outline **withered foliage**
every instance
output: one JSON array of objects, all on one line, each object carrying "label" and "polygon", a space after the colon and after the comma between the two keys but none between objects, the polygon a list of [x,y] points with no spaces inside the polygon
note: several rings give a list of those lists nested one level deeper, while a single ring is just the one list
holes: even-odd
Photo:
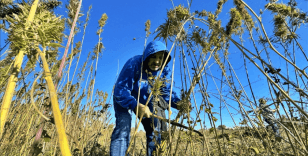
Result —
[{"label": "withered foliage", "polygon": [[[157,34],[154,39],[159,38],[163,38],[163,40],[167,41],[169,38],[169,40],[173,40],[175,36],[179,33],[182,28],[183,24],[182,22],[183,22],[189,18],[190,16],[190,14],[187,8],[183,6],[179,5],[180,6],[176,6],[174,9],[170,9],[167,13],[167,18],[166,22],[159,26],[155,31]],[[186,31],[182,30],[180,36],[181,34],[180,40],[185,36],[185,32]]]},{"label": "withered foliage", "polygon": [[[180,62],[182,86],[181,91],[183,97],[196,95],[187,95],[189,86],[194,84],[190,79],[200,73],[202,65],[206,63],[207,59],[215,63],[218,69],[213,72],[207,70],[204,74],[204,78],[199,78],[197,85],[202,98],[202,104],[199,110],[195,110],[198,115],[204,112],[208,116],[211,126],[210,133],[213,133],[213,141],[209,147],[213,147],[216,149],[206,148],[208,154],[219,155],[237,155],[246,154],[265,155],[270,153],[274,154],[306,153],[306,143],[300,141],[294,142],[287,138],[296,138],[300,140],[308,136],[305,126],[277,123],[283,131],[283,138],[277,138],[270,128],[264,129],[264,120],[259,112],[250,116],[251,111],[247,114],[245,109],[258,106],[257,97],[261,92],[254,90],[249,72],[251,67],[247,62],[258,68],[269,84],[268,86],[264,86],[269,94],[267,98],[274,102],[272,106],[282,105],[287,108],[278,110],[277,118],[282,119],[284,113],[291,113],[291,118],[285,119],[289,122],[294,121],[293,116],[297,116],[296,112],[301,116],[299,121],[306,122],[307,115],[303,109],[307,104],[291,101],[290,98],[300,101],[308,97],[304,92],[308,76],[304,73],[300,63],[296,60],[308,61],[305,50],[302,46],[299,39],[301,35],[296,33],[301,25],[306,25],[307,21],[307,14],[299,9],[295,0],[291,0],[286,4],[273,1],[261,8],[260,15],[256,14],[252,8],[242,0],[233,0],[233,6],[229,10],[228,14],[230,17],[227,21],[224,19],[220,20],[219,15],[222,11],[227,0],[219,0],[216,9],[214,13],[207,10],[179,13],[178,18],[175,12],[183,8],[182,4],[168,11],[166,22],[160,25],[156,30],[156,38],[171,42],[176,46],[174,53],[180,52]],[[243,118],[239,124],[248,128],[234,133],[232,131],[227,133],[222,128],[222,134],[218,132],[216,126],[218,119],[214,114],[219,114],[213,111],[215,107],[233,109]],[[245,67],[248,84],[237,77],[237,69],[233,69],[234,64],[228,59],[232,56],[228,50],[232,46],[233,54],[239,52],[241,57],[236,59],[236,61],[243,59],[245,63],[240,68]],[[216,85],[218,91],[217,95],[209,93],[208,88],[211,84],[208,79],[208,77],[218,80],[221,86],[229,86],[227,93],[224,87],[218,88]],[[265,28],[262,17],[265,13],[272,12],[273,22],[273,29]],[[285,69],[274,67],[277,58],[273,60],[272,53],[275,52],[286,64]],[[232,134],[236,135],[239,140],[248,146],[237,146],[236,143],[230,143]],[[187,119],[187,124],[202,122],[205,118],[199,119],[194,119],[189,116],[184,115],[183,119]],[[220,106],[216,106],[210,102],[213,96],[220,100]],[[237,106],[223,102],[230,97],[239,104]],[[175,151],[175,155],[180,153],[178,150],[181,145],[177,143]],[[248,93],[242,83],[250,87]],[[276,85],[287,85],[288,89],[283,86],[279,89]],[[191,155],[198,153],[199,152],[191,150]],[[179,103],[186,107],[188,102]],[[241,149],[239,152],[232,150],[234,148]],[[292,96],[290,92],[292,86],[294,91]],[[290,97],[281,94],[285,91]],[[190,68],[187,64],[188,60],[191,61]],[[290,69],[297,72],[291,74]],[[289,79],[295,79],[296,76],[296,81],[289,81]],[[293,150],[283,150],[283,147]],[[182,154],[188,154],[187,149]],[[285,142],[279,142],[284,139],[288,140]],[[284,69],[288,73],[281,73]],[[272,68],[276,72],[270,72]],[[229,112],[231,117],[235,115]],[[256,60],[261,61],[260,65]],[[302,66],[306,71],[307,67]],[[188,141],[187,146],[192,142]],[[299,94],[300,97],[293,96]],[[221,23],[227,23],[225,26]],[[205,142],[203,145],[208,146]]]},{"label": "withered foliage", "polygon": [[298,38],[298,36],[295,32],[294,30],[295,30],[301,26],[301,24],[304,24],[308,22],[308,15],[299,9],[297,7],[297,3],[294,1],[293,3],[292,1],[287,4],[279,3],[272,4],[270,3],[265,5],[265,7],[269,9],[274,15],[273,22],[274,20],[274,36],[289,43],[293,40]]},{"label": "withered foliage", "polygon": [[[18,14],[23,10],[18,6],[21,5],[25,5],[25,2],[13,3],[13,0],[2,0],[0,3],[0,20],[5,20],[3,19],[7,16],[11,16],[11,18],[13,14]],[[61,5],[62,2],[61,1],[53,0],[49,0],[45,1],[42,1],[39,6],[39,8],[43,8],[47,10],[51,11],[60,5]]]},{"label": "withered foliage", "polygon": [[226,0],[219,0],[217,4],[217,8],[215,12],[215,15],[217,15],[221,13],[223,5],[228,1]]},{"label": "withered foliage", "polygon": [[[0,11],[1,19],[4,19],[7,26],[2,27],[8,34],[9,48],[0,63],[0,88],[2,91],[0,94],[1,104],[7,84],[7,79],[9,75],[14,69],[12,65],[19,50],[24,49],[28,58],[23,63],[21,71],[19,75],[17,85],[11,105],[10,113],[4,131],[3,136],[0,140],[0,155],[6,155],[8,152],[11,155],[18,155],[21,153],[28,155],[37,155],[41,154],[48,155],[61,155],[53,114],[51,110],[50,95],[44,77],[39,78],[37,84],[32,86],[34,78],[41,74],[42,63],[35,48],[38,46],[44,50],[47,62],[51,68],[51,73],[54,78],[58,71],[60,64],[60,56],[59,47],[64,44],[63,41],[65,25],[65,20],[55,15],[51,10],[62,3],[59,1],[47,1],[40,2],[35,14],[34,21],[29,25],[27,30],[25,30],[27,18],[29,14],[30,6],[26,3],[8,3],[4,6],[0,3],[2,7],[8,7],[6,12]],[[80,67],[77,76],[77,80],[72,80],[62,79],[57,87],[58,102],[60,103],[60,110],[63,116],[63,121],[66,128],[66,133],[72,153],[88,155],[89,151],[89,142],[93,141],[91,135],[100,136],[94,140],[101,143],[90,144],[92,146],[99,147],[99,151],[103,149],[100,145],[106,147],[108,143],[101,140],[108,140],[111,134],[113,127],[109,124],[110,118],[109,104],[107,104],[108,94],[98,89],[94,92],[93,81],[94,70],[90,60],[91,52],[89,52],[87,61]],[[65,61],[68,62],[82,52],[82,42],[78,41]],[[34,103],[44,115],[51,119],[48,121],[44,121],[33,108],[30,103],[30,91],[33,86],[34,92],[33,97]],[[73,1],[68,5],[70,17],[68,17],[73,19],[77,9]],[[99,26],[104,26],[108,16],[105,13],[99,22]],[[98,52],[102,51],[103,46],[101,41],[98,47],[94,47]],[[63,108],[66,104],[68,106],[65,112]],[[90,79],[86,79],[88,75],[92,75]],[[65,74],[71,74],[69,70]],[[73,20],[68,20],[68,24]],[[71,64],[66,63],[66,67]],[[92,100],[88,100],[90,95]],[[95,93],[94,97],[90,94]],[[87,16],[87,21],[89,20],[89,16]],[[67,29],[71,29],[69,25]]]}]

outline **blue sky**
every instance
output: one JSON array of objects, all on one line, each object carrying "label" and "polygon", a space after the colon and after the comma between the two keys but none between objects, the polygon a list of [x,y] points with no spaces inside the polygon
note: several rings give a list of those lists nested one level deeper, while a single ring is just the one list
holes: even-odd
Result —
[{"label": "blue sky", "polygon": [[[89,23],[86,29],[86,35],[82,49],[81,62],[84,62],[88,52],[93,50],[98,41],[98,37],[96,34],[98,27],[98,21],[104,12],[109,16],[102,35],[102,39],[105,49],[102,56],[99,60],[98,65],[98,70],[95,87],[97,89],[108,92],[110,97],[113,85],[115,82],[116,76],[128,59],[136,55],[142,54],[144,48],[145,36],[145,22],[151,19],[151,27],[150,31],[152,32],[167,19],[167,10],[169,10],[174,6],[170,0],[141,0],[127,1],[123,0],[101,1],[84,1],[82,3],[82,13],[85,15],[80,19],[84,21],[90,4],[92,7]],[[250,97],[249,90],[244,66],[243,65],[243,56],[232,44],[229,51],[229,57],[232,64]],[[248,63],[249,71],[253,89],[258,91],[257,98],[264,97],[269,97],[268,91],[262,86],[267,86],[266,78],[250,63]],[[215,12],[217,5],[217,1],[194,0],[191,6],[191,12],[205,10]],[[223,8],[222,12],[217,19],[222,19],[222,26],[225,26],[229,20],[228,10],[233,6],[233,1],[227,1]],[[267,11],[262,15],[266,32],[271,32],[273,23],[271,13]],[[264,10],[264,5],[269,2],[264,1],[247,1],[246,3],[259,15],[260,9]],[[307,49],[308,36],[301,34],[307,33],[307,26],[303,25],[299,31],[301,36],[298,42],[302,43],[303,49]],[[222,109],[222,119],[224,124],[231,128],[234,125],[226,108]],[[181,87],[181,82],[179,72],[179,60],[177,51],[177,58],[175,64],[175,87]],[[63,1],[62,5],[55,11],[57,15],[67,16],[65,5],[67,2]],[[285,62],[271,53],[276,68],[285,66]],[[216,63],[211,66],[211,71],[216,77],[221,78],[221,73]],[[209,99],[214,105],[213,111],[219,112],[219,101],[213,96]],[[306,0],[298,1],[298,6],[306,12],[308,11],[308,5]],[[245,47],[254,51],[254,48],[252,47],[247,35],[243,37]],[[217,93],[216,89],[212,80],[208,77],[210,85],[207,91],[211,93]],[[188,0],[173,0],[175,6],[181,4],[187,7]],[[81,40],[83,30],[81,26],[81,33],[80,31],[74,40],[75,43]],[[4,45],[5,32],[1,31],[1,45]],[[238,109],[238,103],[227,100],[228,103]],[[196,94],[197,101],[197,105],[200,106],[201,100],[201,95]],[[306,62],[300,63],[297,65],[303,69],[307,64]],[[110,110],[113,118],[110,122],[114,123],[114,111],[112,107]],[[205,117],[207,128],[211,128],[206,115]],[[238,125],[240,115],[234,115]],[[148,42],[153,40],[154,35],[150,35]],[[222,91],[228,91],[227,86],[224,86]],[[216,125],[220,124],[220,120],[217,120]],[[171,42],[167,47],[171,49]],[[229,107],[232,113],[236,112]],[[195,128],[200,130],[200,125]],[[238,37],[232,37],[238,41]],[[179,88],[175,91],[179,94]],[[60,49],[63,54],[64,48]],[[220,82],[216,81],[219,87]],[[214,116],[219,119],[219,115]],[[213,60],[209,61],[212,65]],[[191,116],[195,117],[194,112]],[[283,74],[287,71],[281,71]],[[66,30],[67,35],[70,33]],[[175,118],[174,114],[171,118]],[[136,117],[133,114],[133,119]]]}]

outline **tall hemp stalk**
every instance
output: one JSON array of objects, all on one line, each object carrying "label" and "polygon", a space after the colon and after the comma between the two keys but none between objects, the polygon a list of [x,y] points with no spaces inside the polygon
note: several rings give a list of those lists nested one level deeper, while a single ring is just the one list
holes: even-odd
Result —
[{"label": "tall hemp stalk", "polygon": [[[143,60],[145,50],[147,41],[148,38],[151,33],[150,31],[151,21],[149,20],[147,20],[145,24],[145,29],[146,35],[145,39],[144,48],[143,52],[142,59]],[[139,106],[140,94],[140,90],[141,88],[138,89],[137,105],[136,114],[137,114],[138,114],[139,110]],[[134,140],[133,145],[134,143],[133,151],[132,155],[136,154],[135,153],[134,154],[135,150],[134,151],[135,147],[136,138],[134,138]],[[139,80],[139,86],[141,86],[142,72],[141,72]],[[135,127],[137,127],[138,116],[136,115],[135,122]],[[143,62],[142,62],[140,71],[143,71]],[[135,129],[135,133],[137,133],[138,129]]]},{"label": "tall hemp stalk", "polygon": [[60,147],[62,155],[66,156],[70,156],[71,155],[69,146],[68,141],[66,136],[64,124],[62,120],[62,116],[60,111],[59,106],[56,89],[52,80],[52,76],[50,73],[50,71],[46,60],[44,51],[42,52],[38,49],[40,56],[42,60],[45,73],[45,79],[47,82],[47,83],[49,90],[50,97],[52,105],[52,110],[54,117],[57,130],[59,138]]},{"label": "tall hemp stalk", "polygon": [[[62,32],[64,29],[64,21],[60,17],[56,17],[54,14],[42,7],[37,10],[37,14],[34,14],[36,7],[37,9],[38,1],[35,1],[30,10],[28,4],[18,5],[21,10],[20,14],[13,14],[14,18],[8,16],[6,17],[7,21],[11,24],[11,28],[8,36],[10,40],[15,42],[9,47],[14,51],[20,50],[20,54],[17,56],[21,58],[16,60],[17,64],[19,64],[19,68],[16,67],[15,76],[12,78],[17,79],[18,70],[21,66],[22,57],[24,53],[30,58],[38,59],[38,55],[40,55],[43,62],[44,69],[45,73],[45,79],[47,82],[54,115],[54,118],[58,132],[61,151],[63,155],[71,155],[69,149],[64,127],[63,126],[62,118],[60,113],[57,96],[51,77],[51,72],[49,71],[48,64],[45,57],[50,56],[50,51],[46,52],[46,49],[56,49],[61,46],[58,42],[62,42]],[[1,108],[5,108],[6,104],[5,100]],[[27,14],[31,14],[30,15],[27,20],[25,18]],[[9,85],[9,90],[12,89],[11,82]],[[41,51],[39,47],[43,47],[43,54]],[[1,115],[5,115],[5,113],[1,111]],[[1,121],[5,119],[5,117],[1,117]],[[31,23],[25,22],[25,21],[31,21]],[[13,98],[11,94],[10,99]],[[1,124],[6,122],[2,121]],[[15,81],[13,87],[16,83]]]},{"label": "tall hemp stalk", "polygon": [[[75,49],[74,47],[74,36],[78,33],[79,29],[77,25],[75,29],[74,27],[74,31],[72,35],[71,42],[71,53],[69,56],[69,63],[67,71],[67,81],[68,85],[66,85],[66,89],[65,106],[63,112],[63,114],[65,118],[65,125],[67,125],[67,117],[66,112],[67,114],[67,109],[69,101],[68,97],[70,93],[69,90],[69,88],[71,88],[74,76],[73,74],[72,81],[70,81],[69,73],[73,59],[74,56],[79,52],[78,48],[80,47],[80,42],[77,42],[76,45]],[[77,16],[77,20],[75,24],[75,26],[77,22],[80,23],[78,20],[82,15],[80,12],[80,10],[79,6],[81,6],[81,2],[79,3],[78,4],[78,0],[71,0],[69,4],[65,7],[69,10],[68,15],[67,23],[71,28],[74,23],[75,16]],[[73,18],[73,22],[72,20]],[[77,64],[78,66],[78,63]]]},{"label": "tall hemp stalk", "polygon": [[[62,116],[60,112],[57,94],[54,84],[52,80],[52,76],[46,59],[46,47],[53,48],[61,47],[62,46],[54,41],[61,41],[62,33],[64,29],[64,21],[58,17],[54,16],[51,12],[46,11],[42,11],[37,17],[39,21],[43,20],[46,18],[50,20],[44,20],[47,22],[38,22],[35,26],[36,29],[32,29],[35,35],[36,42],[34,47],[36,50],[42,61],[45,75],[44,77],[47,83],[51,104],[53,114],[59,140],[60,148],[62,155],[69,156],[71,155],[70,150],[67,139],[64,125],[62,120]],[[40,50],[39,45],[43,48],[43,52]]]},{"label": "tall hemp stalk", "polygon": [[66,58],[67,54],[70,44],[72,37],[74,33],[75,25],[79,16],[79,12],[82,4],[82,0],[80,0],[75,16],[74,21],[72,24],[72,25],[69,37],[68,36],[68,41],[65,48],[64,55],[63,55],[61,63],[59,69],[57,76],[56,88],[57,88],[57,85],[60,80],[60,79],[62,76],[62,71],[64,67],[64,65]]},{"label": "tall hemp stalk", "polygon": [[[101,54],[102,54],[104,47],[102,41],[101,43],[102,38],[101,37],[101,33],[103,32],[103,28],[105,25],[108,18],[107,14],[105,12],[101,17],[98,22],[99,24],[99,31],[98,29],[97,34],[99,38],[97,45],[95,47],[94,52],[95,56],[93,58],[95,57],[96,59],[96,61],[94,75],[93,81],[91,81],[90,85],[92,85],[91,89],[91,93],[89,97],[90,97],[90,104],[89,104],[87,120],[85,125],[88,125],[88,123],[90,119],[90,115],[92,111],[92,98],[94,90],[94,88],[96,77],[97,71],[98,59],[100,55]],[[86,127],[83,132],[84,134],[84,136],[87,129]],[[86,139],[86,137],[83,138]]]},{"label": "tall hemp stalk", "polygon": [[[7,85],[1,108],[0,130],[0,137],[1,139],[2,135],[4,129],[4,126],[6,122],[7,117],[10,107],[11,102],[13,97],[16,84],[16,83],[18,80],[18,76],[22,63],[25,52],[26,53],[25,49],[26,51],[25,47],[24,47],[20,49],[19,52],[16,57],[13,68],[15,68],[14,69],[11,74],[8,81],[8,85]],[[38,5],[39,0],[35,0],[32,5],[31,8],[30,12],[25,24],[25,31],[27,31],[30,25],[34,18],[35,13]]]},{"label": "tall hemp stalk", "polygon": [[[73,114],[76,115],[73,124],[72,132],[73,130],[72,137],[75,137],[76,131],[75,133],[76,126],[77,128],[76,124],[78,119],[79,113],[80,111],[79,110],[81,107],[81,99],[85,96],[83,91],[81,96],[77,100],[76,97],[73,103],[75,104],[75,105],[72,111]],[[84,28],[83,35],[82,39],[81,44],[80,50],[77,62],[74,72],[73,76],[74,77],[76,71],[78,66],[79,60],[81,56],[83,42],[85,37],[86,27],[87,27],[90,15],[90,12],[92,8],[92,5],[90,5],[88,11],[87,10],[87,15],[85,23],[83,27]],[[85,67],[88,61],[89,55],[88,56],[81,70],[81,74],[84,73],[85,69]],[[77,83],[81,84],[81,82],[83,75],[77,75],[78,79],[76,80],[80,81]],[[79,91],[81,90],[81,85],[80,84],[78,88],[77,89],[77,93],[75,94],[79,95]],[[73,141],[72,139],[71,143],[71,145]],[[73,77],[72,79],[71,81],[73,81]]]},{"label": "tall hemp stalk", "polygon": [[[55,85],[55,89],[57,89],[58,85],[58,83],[60,80],[62,76],[62,71],[64,67],[64,62],[65,64],[66,57],[72,37],[74,33],[75,25],[79,16],[79,12],[81,7],[82,1],[83,0],[80,0],[80,3],[78,5],[73,23],[71,25],[71,29],[70,33],[65,50],[64,55],[63,55],[61,63],[59,68],[58,71],[57,77]],[[36,143],[37,145],[41,137],[43,131],[44,125],[44,124],[42,124],[38,130],[36,134],[35,140],[33,144],[33,148],[34,147]],[[48,107],[47,110],[44,110],[44,114],[49,112]],[[42,122],[45,123],[45,120]],[[72,17],[71,13],[70,11],[70,14]]]}]

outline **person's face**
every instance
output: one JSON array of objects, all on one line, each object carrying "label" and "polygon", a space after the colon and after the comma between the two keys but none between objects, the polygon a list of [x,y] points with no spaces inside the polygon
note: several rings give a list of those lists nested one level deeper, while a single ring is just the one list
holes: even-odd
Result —
[{"label": "person's face", "polygon": [[150,70],[155,71],[161,70],[160,69],[161,67],[163,62],[164,56],[164,52],[159,52],[155,54],[149,56],[148,66]]}]

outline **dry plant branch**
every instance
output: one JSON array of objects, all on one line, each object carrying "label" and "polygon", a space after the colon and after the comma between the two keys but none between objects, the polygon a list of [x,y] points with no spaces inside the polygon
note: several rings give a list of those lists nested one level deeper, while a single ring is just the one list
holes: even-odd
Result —
[{"label": "dry plant branch", "polygon": [[[279,89],[281,93],[291,101],[306,117],[308,117],[306,113],[291,99],[287,93],[285,93],[285,91],[278,86],[268,75],[268,74],[265,73],[251,58],[239,47],[238,43],[231,39],[230,39],[241,51],[245,56],[247,58],[263,73],[271,83],[271,84],[275,85],[275,87]],[[295,131],[301,142],[301,144],[306,153],[308,153],[306,150],[306,148],[303,143],[300,137],[299,136],[298,132],[297,132],[295,128]]]},{"label": "dry plant branch", "polygon": [[[221,29],[217,28],[210,23],[209,22],[209,26],[214,29],[216,29],[221,33],[223,33],[227,38],[228,36],[228,39],[232,41],[236,46],[241,47],[241,48],[239,48],[243,54],[243,51],[240,49],[242,48],[250,53],[252,55],[256,58],[257,58],[265,64],[271,69],[274,69],[271,66],[264,61],[258,56],[257,56],[241,45],[239,44],[230,37],[224,33]],[[281,88],[278,89],[294,104],[297,108],[302,113],[308,118],[308,114],[304,111],[283,91],[282,90]],[[267,74],[266,75],[260,67],[260,70],[264,75],[268,77]],[[208,22],[201,19],[197,19],[200,21],[204,23],[204,22]],[[285,77],[283,76],[279,73],[279,72],[275,72],[278,74],[283,78]],[[288,79],[284,79],[291,84],[293,83],[288,80]],[[306,95],[306,93],[302,92],[302,93]],[[250,59],[248,56],[246,57]]]},{"label": "dry plant branch", "polygon": [[72,26],[69,37],[67,43],[64,54],[62,58],[62,59],[59,69],[57,77],[58,81],[57,79],[56,85],[57,87],[58,82],[62,76],[62,72],[66,58],[66,57],[68,50],[72,37],[74,33],[75,25],[77,21],[78,17],[82,2],[82,0],[80,0],[75,16],[74,21],[72,25]]},{"label": "dry plant branch", "polygon": [[263,32],[265,36],[267,41],[270,46],[271,49],[282,58],[289,63],[299,71],[307,78],[308,78],[308,75],[304,72],[306,71],[302,70],[289,60],[277,51],[269,39],[264,27],[260,17],[258,17],[256,13],[242,0],[238,0],[240,1],[251,11],[258,20],[261,26]]},{"label": "dry plant branch", "polygon": [[[143,61],[144,59],[144,54],[146,46],[146,43],[149,36],[151,32],[150,31],[150,24],[151,26],[150,20],[146,20],[148,21],[145,23],[146,29],[145,27],[146,35],[144,45],[143,53],[142,58]],[[138,114],[139,110],[139,106],[140,94],[141,87],[140,87],[139,87],[138,92],[137,103],[137,107],[136,112],[137,115]],[[139,80],[139,86],[142,86],[141,85],[142,75],[143,72],[141,72]],[[137,119],[138,117],[136,114],[135,122],[135,127],[137,127],[137,122],[138,120]],[[142,60],[141,67],[140,71],[143,71],[143,62]],[[136,136],[134,139],[134,146],[136,141]],[[133,156],[135,151],[135,149],[134,151],[135,145],[133,148]],[[135,129],[136,134],[137,132],[137,130],[139,129]]]},{"label": "dry plant branch", "polygon": [[[198,131],[193,129],[190,127],[188,127],[182,124],[178,123],[174,121],[170,121],[170,124],[180,127],[185,129],[190,130],[198,134],[200,135],[198,136],[205,136],[200,132]],[[151,114],[151,116],[156,118],[165,122],[169,122],[169,119],[164,118],[156,115],[155,114]]]},{"label": "dry plant branch", "polygon": [[38,79],[42,74],[41,74],[37,76],[32,85],[30,96],[31,100],[31,104],[40,116],[42,116],[45,120],[49,121],[50,119],[41,113],[37,107],[36,106],[34,102],[33,94],[34,90],[34,85],[35,87],[36,82]]}]

